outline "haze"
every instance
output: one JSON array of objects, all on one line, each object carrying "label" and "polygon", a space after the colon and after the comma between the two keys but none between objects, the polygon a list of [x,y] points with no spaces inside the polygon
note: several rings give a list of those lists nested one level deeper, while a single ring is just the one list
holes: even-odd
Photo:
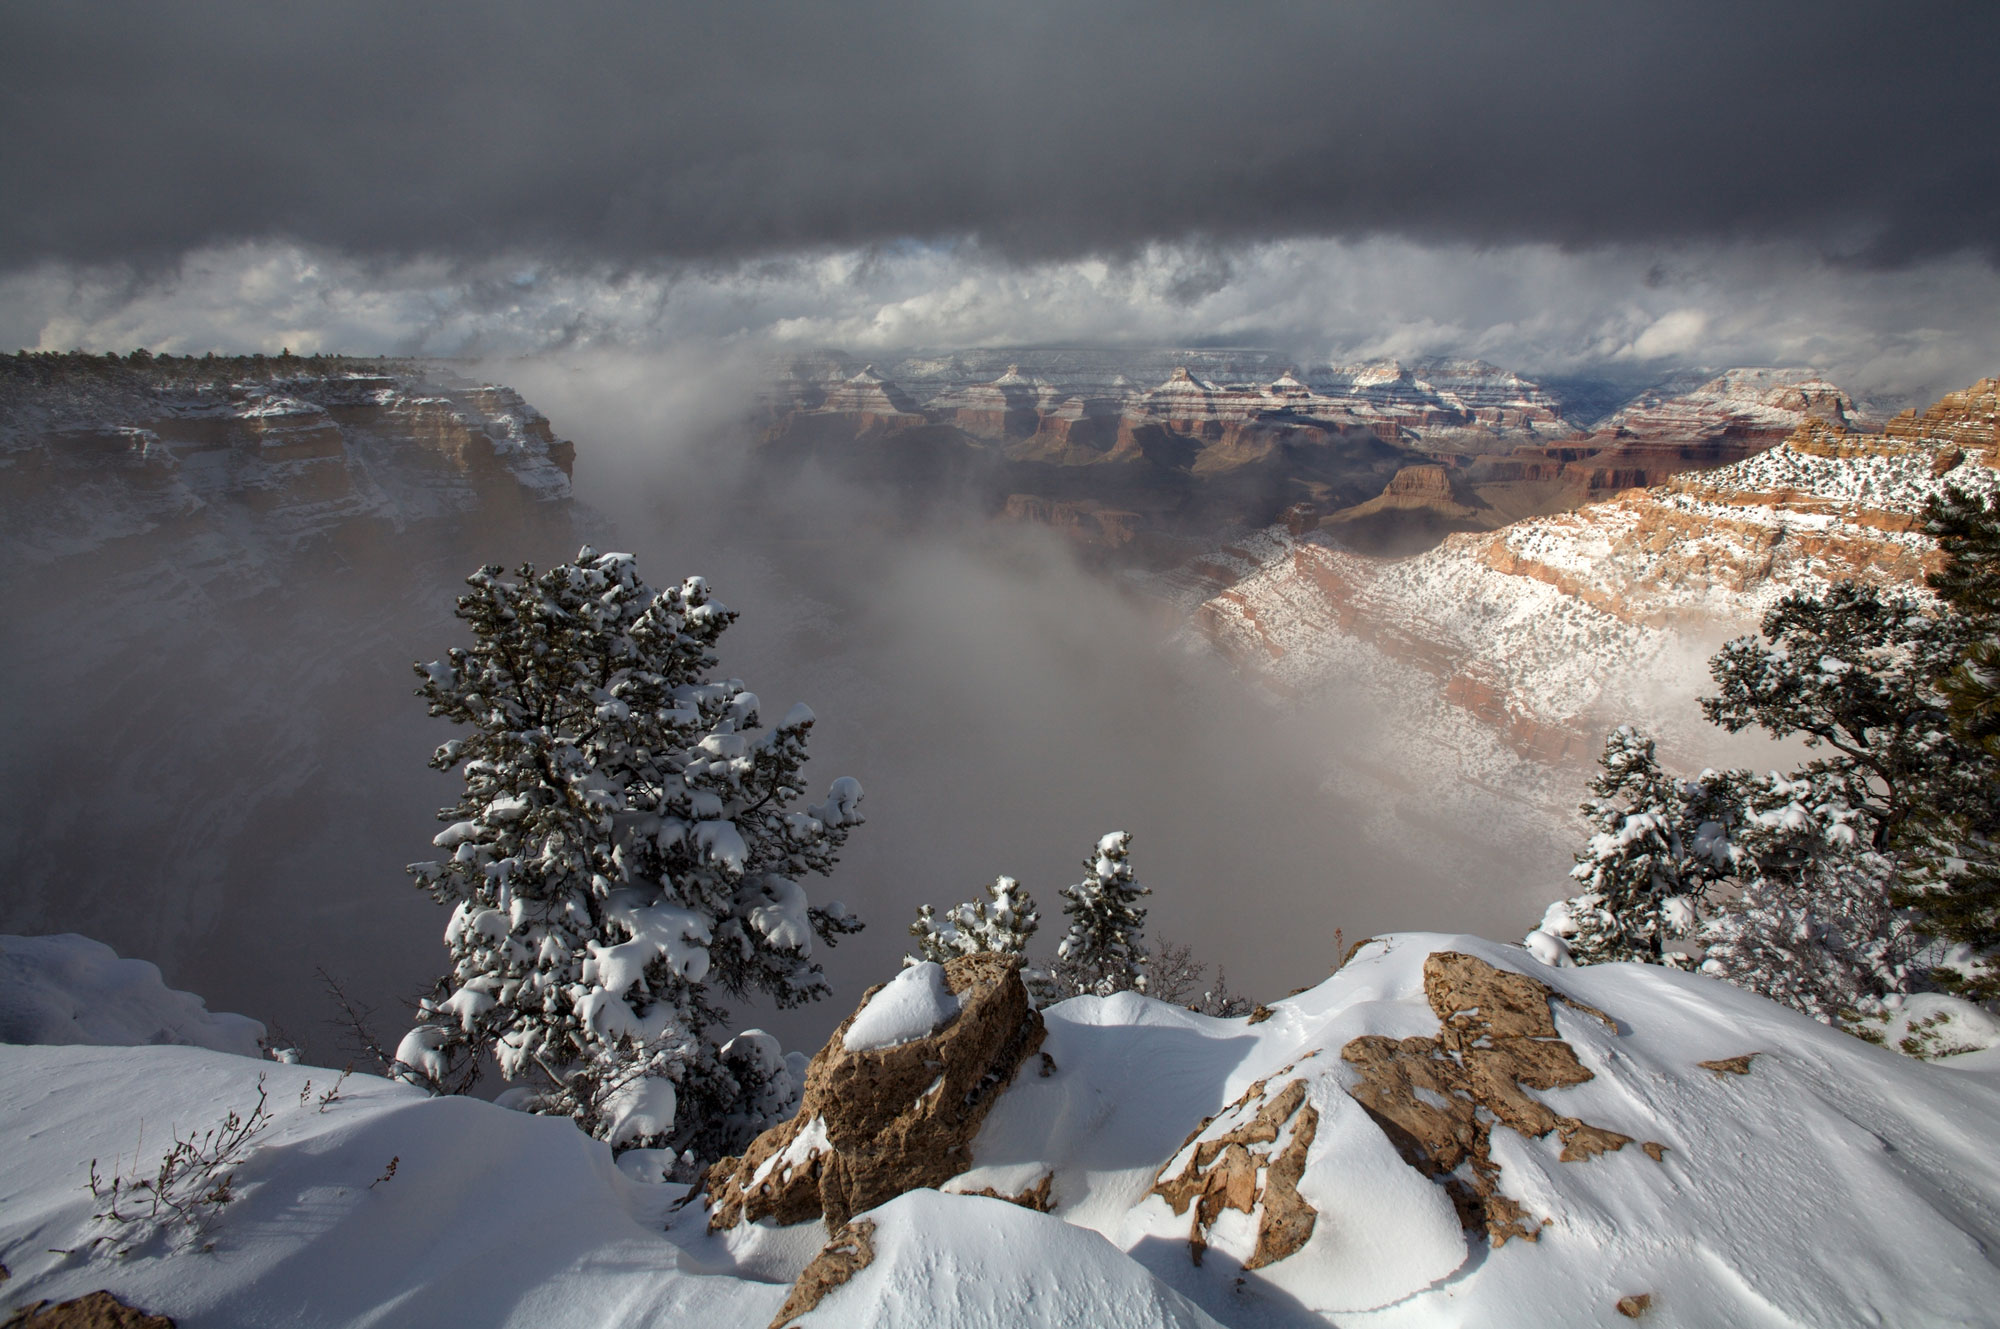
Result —
[{"label": "haze", "polygon": [[[1049,910],[1092,838],[1129,828],[1159,933],[1193,942],[1254,996],[1276,995],[1325,972],[1334,932],[1436,926],[1518,936],[1567,864],[1548,837],[1325,788],[1330,762],[1369,736],[1375,713],[1340,695],[1285,710],[1203,659],[1171,650],[1157,615],[1047,539],[814,476],[764,476],[743,463],[742,402],[773,352],[1026,344],[1263,344],[1312,360],[1471,354],[1526,372],[1641,381],[1693,365],[1814,364],[1852,392],[1916,404],[2000,366],[1999,11],[1988,5],[1532,4],[1488,11],[1427,4],[868,4],[846,5],[12,6],[0,22],[0,347],[462,355],[520,389],[576,442],[583,534],[633,549],[656,583],[699,570],[741,614],[722,661],[777,710],[803,699],[818,711],[813,778],[860,777],[870,820],[829,889],[864,910],[872,929],[827,958],[837,1000],[781,1026],[802,1043],[893,964],[915,903],[962,900],[999,871],[1021,876]],[[315,1041],[326,1010],[304,974],[324,963],[381,1005],[437,972],[441,918],[403,879],[450,788],[422,764],[439,735],[408,695],[407,664],[455,641],[449,596],[474,563],[565,556],[551,532],[439,543],[417,565],[297,582],[280,614],[219,609],[201,622],[149,621],[143,590],[0,572],[23,632],[8,643],[0,872],[5,931],[79,928],[165,965],[172,980]],[[185,756],[187,734],[238,754],[228,768]]]}]

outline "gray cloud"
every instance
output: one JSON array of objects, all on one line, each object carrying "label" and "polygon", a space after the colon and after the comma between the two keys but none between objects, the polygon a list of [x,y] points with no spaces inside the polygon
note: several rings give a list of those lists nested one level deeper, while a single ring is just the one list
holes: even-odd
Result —
[{"label": "gray cloud", "polygon": [[[1033,257],[1126,252],[1155,240],[1395,233],[1429,242],[1582,246],[1686,240],[1793,240],[1823,253],[1890,262],[1970,248],[2000,258],[1999,9],[1984,3],[1548,3],[1474,7],[1423,0],[1342,4],[1007,0],[673,4],[389,4],[12,5],[0,21],[0,264],[172,257],[210,245],[283,237],[357,254],[487,256],[522,251],[617,264],[974,235],[988,250]],[[1183,296],[1197,301],[1220,274],[1190,269]]]},{"label": "gray cloud", "polygon": [[729,263],[561,266],[531,259],[374,261],[286,244],[240,245],[191,253],[170,273],[138,278],[121,264],[86,270],[52,263],[0,277],[0,347],[249,351],[292,350],[484,355],[584,352],[711,348],[753,358],[779,349],[830,345],[875,357],[918,346],[1231,342],[1280,348],[1303,362],[1465,353],[1535,374],[1604,373],[1635,376],[1703,364],[1813,364],[1853,391],[1926,400],[2000,369],[2000,271],[1969,253],[1919,261],[1895,270],[1826,261],[1799,245],[1604,246],[1581,252],[1544,244],[1487,248],[1382,238],[1359,241],[1292,239],[1231,247],[1150,245],[1127,257],[1016,262],[969,245],[834,249]]}]

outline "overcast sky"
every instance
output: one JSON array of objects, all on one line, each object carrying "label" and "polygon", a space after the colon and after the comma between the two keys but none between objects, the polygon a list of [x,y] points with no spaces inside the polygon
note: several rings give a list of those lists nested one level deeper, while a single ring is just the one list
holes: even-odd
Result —
[{"label": "overcast sky", "polygon": [[2000,290],[2000,7],[1989,3],[1271,3],[1158,0],[757,2],[738,3],[9,5],[0,21],[0,340],[34,346],[490,351],[725,338],[870,346],[1076,340],[1279,340],[1310,354],[1465,352],[1554,373],[1583,365],[1812,360],[1892,391],[1992,371]]}]

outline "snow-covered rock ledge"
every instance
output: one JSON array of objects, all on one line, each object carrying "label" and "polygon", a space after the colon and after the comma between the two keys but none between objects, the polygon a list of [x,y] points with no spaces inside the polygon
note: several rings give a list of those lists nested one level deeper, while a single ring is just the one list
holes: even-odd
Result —
[{"label": "snow-covered rock ledge", "polygon": [[[185,1047],[0,1046],[0,1264],[0,1310],[105,1288],[193,1329],[241,1325],[767,1325],[786,1306],[793,1279],[814,1263],[802,1325],[1560,1326],[1617,1324],[1620,1298],[1647,1297],[1646,1324],[1830,1325],[1987,1323],[2000,1296],[2000,1173],[2000,1058],[1991,1052],[1929,1065],[1868,1045],[1713,980],[1645,966],[1546,969],[1520,949],[1462,936],[1401,934],[1370,943],[1343,970],[1254,1023],[1207,1019],[1131,994],[1073,1000],[1043,1011],[1045,1055],[997,1098],[972,1145],[972,1170],[857,1214],[827,1258],[825,1226],[748,1224],[710,1235],[701,1203],[674,1210],[679,1190],[634,1182],[572,1125],[354,1076],[321,1108],[334,1074]],[[83,1252],[110,1228],[86,1185],[92,1158],[102,1173],[157,1161],[172,1131],[202,1130],[256,1102],[260,1075],[270,1113],[201,1252],[162,1234],[117,1258]],[[1465,1097],[1486,1105],[1455,1173],[1435,1178],[1408,1160],[1429,1111],[1454,1120]],[[1041,1196],[1036,1209],[964,1191]]]},{"label": "snow-covered rock ledge", "polygon": [[75,933],[38,936],[0,936],[0,1043],[124,1045],[181,1044],[257,1058],[266,1032],[262,1023],[241,1015],[210,1012],[200,996],[167,988],[159,968],[147,961],[119,957],[110,946]]}]

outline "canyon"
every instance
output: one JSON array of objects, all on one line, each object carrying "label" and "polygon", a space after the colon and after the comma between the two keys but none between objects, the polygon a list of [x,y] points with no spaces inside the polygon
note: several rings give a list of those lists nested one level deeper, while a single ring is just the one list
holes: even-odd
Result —
[{"label": "canyon", "polygon": [[1652,726],[1680,760],[1698,766],[1715,736],[1684,702],[1707,684],[1702,662],[1715,644],[1754,630],[1763,613],[1787,595],[1819,592],[1849,578],[1925,597],[1924,577],[1940,565],[1936,545],[1922,530],[1926,503],[1948,486],[1983,495],[1996,489],[2000,381],[1989,379],[1866,433],[1832,417],[1808,414],[1781,443],[1724,466],[1680,473],[1661,485],[1625,490],[1572,510],[1527,518],[1496,531],[1450,533],[1429,551],[1402,559],[1372,558],[1342,546],[1338,514],[1311,526],[1275,526],[1219,547],[1152,581],[1189,616],[1193,632],[1277,691],[1293,696],[1357,677],[1381,677],[1384,696],[1427,694],[1439,705],[1475,719],[1513,752],[1540,764],[1570,768],[1593,759],[1608,727],[1635,719]]},{"label": "canyon", "polygon": [[1853,398],[1809,369],[1745,369],[1677,376],[1620,398],[1618,408],[1592,419],[1605,387],[1564,399],[1524,377],[1477,360],[1297,367],[1266,351],[1081,351],[1024,349],[916,357],[858,367],[837,353],[797,358],[776,367],[757,405],[763,449],[788,465],[808,458],[881,484],[946,486],[972,494],[1002,517],[1053,525],[1089,554],[1119,564],[1172,562],[1217,528],[1332,519],[1347,546],[1371,553],[1414,552],[1453,530],[1484,530],[1741,459],[1774,445],[1809,419],[1851,429],[1871,422]]},{"label": "canyon", "polygon": [[405,989],[437,946],[427,904],[398,879],[406,848],[424,844],[438,796],[423,763],[437,740],[409,705],[408,661],[453,633],[452,600],[465,575],[483,562],[573,555],[572,445],[516,393],[431,363],[374,360],[146,359],[35,355],[0,358],[0,610],[10,627],[0,638],[0,725],[10,737],[0,761],[0,865],[15,931],[95,930],[175,971],[209,974],[303,1038],[321,1032],[312,969],[324,963],[374,1005]]},{"label": "canyon", "polygon": [[[1167,934],[1214,909],[1203,884],[1248,862],[1281,899],[1327,893],[1326,932],[1464,919],[1502,932],[1529,924],[1568,866],[1583,778],[1609,725],[1634,719],[1661,731],[1664,756],[1690,766],[1723,760],[1693,706],[1708,653],[1782,595],[1850,572],[1915,588],[1935,556],[1916,516],[1937,485],[1992,483],[1992,384],[1889,420],[1805,370],[1689,374],[1651,391],[1566,399],[1518,375],[1468,362],[1294,369],[1273,353],[1009,351],[883,361],[870,371],[832,356],[797,360],[756,403],[752,430],[661,453],[587,423],[578,446],[521,395],[456,366],[412,361],[0,358],[0,535],[10,757],[0,768],[0,844],[21,928],[90,930],[303,1035],[325,1004],[297,981],[346,937],[375,938],[339,977],[384,1002],[436,966],[436,919],[400,870],[430,836],[445,786],[424,764],[440,735],[410,703],[407,664],[457,638],[451,596],[478,564],[568,558],[584,540],[630,539],[658,577],[705,571],[755,634],[745,675],[822,710],[834,771],[864,777],[882,830],[851,856],[874,921],[843,994],[898,945],[897,915],[1004,869],[1049,885],[1106,816],[1128,822],[1153,860]],[[817,465],[853,481],[789,509],[760,495]],[[630,504],[616,523],[579,500],[572,473]],[[1063,823],[1030,853],[1007,830],[1010,814]],[[592,420],[588,381],[559,400],[558,421]],[[1298,935],[1281,963],[1310,968],[1325,939]],[[246,966],[228,939],[247,929],[274,940]],[[148,862],[148,890],[126,889],[131,862]],[[674,508],[639,480],[671,475]]]}]

